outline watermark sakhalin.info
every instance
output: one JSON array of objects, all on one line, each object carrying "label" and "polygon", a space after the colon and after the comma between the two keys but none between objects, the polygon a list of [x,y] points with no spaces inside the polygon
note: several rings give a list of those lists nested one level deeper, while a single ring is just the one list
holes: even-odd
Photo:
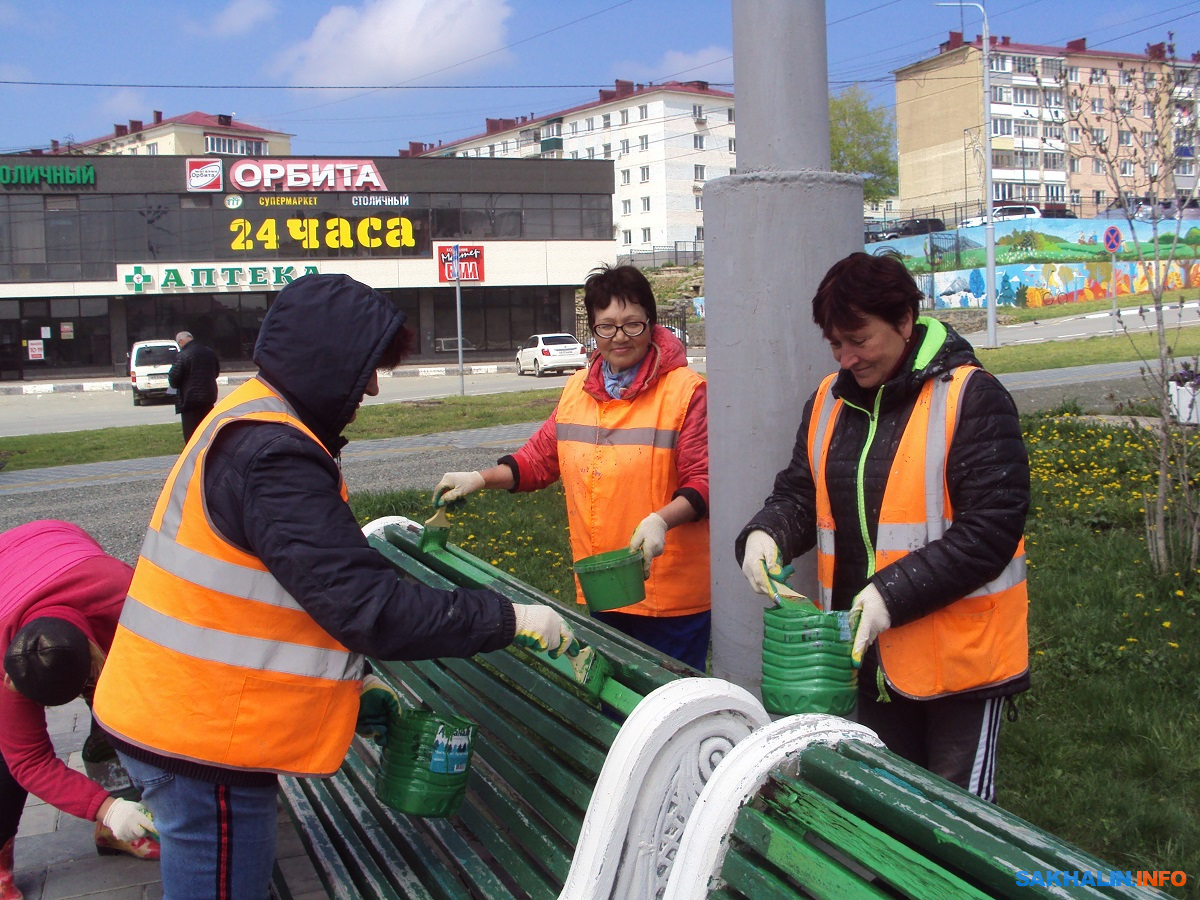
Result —
[{"label": "watermark sakhalin.info", "polygon": [[1181,870],[1135,871],[1127,870],[1089,871],[1039,870],[1031,872],[1021,871],[1016,872],[1016,886],[1021,887],[1052,887],[1097,886],[1181,887],[1187,884],[1188,875]]}]

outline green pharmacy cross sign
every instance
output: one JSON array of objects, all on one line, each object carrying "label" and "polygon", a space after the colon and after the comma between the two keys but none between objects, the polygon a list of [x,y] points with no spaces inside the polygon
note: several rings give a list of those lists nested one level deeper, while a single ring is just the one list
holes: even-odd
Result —
[{"label": "green pharmacy cross sign", "polygon": [[150,274],[144,271],[140,265],[135,265],[131,274],[125,276],[124,279],[127,285],[131,286],[134,291],[139,293],[152,282],[153,278]]}]

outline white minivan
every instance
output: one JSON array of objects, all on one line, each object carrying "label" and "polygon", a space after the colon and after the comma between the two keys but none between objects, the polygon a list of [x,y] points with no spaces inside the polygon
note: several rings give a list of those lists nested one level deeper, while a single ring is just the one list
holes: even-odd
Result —
[{"label": "white minivan", "polygon": [[175,340],[151,340],[135,342],[132,346],[129,358],[133,404],[140,407],[151,397],[166,397],[174,393],[168,383],[168,374],[178,355],[180,347]]},{"label": "white minivan", "polygon": [[[993,223],[997,223],[1016,219],[1033,218],[1041,218],[1042,214],[1038,206],[1028,205],[1006,205],[1004,206],[994,206],[992,210]],[[972,227],[986,224],[986,219],[983,215],[964,219],[959,223],[959,227]]]}]

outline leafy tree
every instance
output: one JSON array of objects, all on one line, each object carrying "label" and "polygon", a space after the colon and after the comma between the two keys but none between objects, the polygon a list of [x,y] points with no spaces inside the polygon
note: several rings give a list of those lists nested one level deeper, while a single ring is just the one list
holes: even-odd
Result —
[{"label": "leafy tree", "polygon": [[[1199,178],[1177,180],[1177,175],[1194,170],[1194,151],[1200,148],[1196,102],[1193,92],[1200,65],[1177,59],[1172,35],[1167,42],[1150,47],[1143,62],[1121,62],[1098,96],[1084,84],[1068,82],[1065,71],[1057,84],[1064,91],[1067,125],[1076,127],[1082,140],[1080,156],[1099,162],[1125,219],[1130,237],[1124,248],[1137,261],[1136,279],[1145,278],[1157,341],[1157,359],[1145,360],[1144,373],[1156,393],[1159,417],[1152,448],[1158,478],[1143,487],[1146,542],[1152,566],[1159,575],[1200,570],[1200,463],[1196,443],[1174,418],[1171,400],[1172,381],[1179,381],[1172,345],[1178,326],[1167,329],[1162,301],[1177,258],[1193,252],[1181,236],[1183,217],[1178,211],[1196,198]],[[1108,277],[1116,280],[1118,274],[1109,270]]]},{"label": "leafy tree", "polygon": [[864,176],[864,200],[870,202],[879,201],[896,194],[898,190],[898,173],[895,148],[896,144],[894,117],[886,109],[870,107],[866,92],[856,84],[830,97],[830,146],[833,171]]}]

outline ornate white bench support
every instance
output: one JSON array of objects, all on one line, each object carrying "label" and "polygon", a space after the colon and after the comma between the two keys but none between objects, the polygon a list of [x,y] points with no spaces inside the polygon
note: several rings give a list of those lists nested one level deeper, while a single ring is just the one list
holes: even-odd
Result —
[{"label": "ornate white bench support", "polygon": [[660,687],[645,697],[624,723],[608,753],[587,810],[568,877],[559,898],[574,900],[659,896],[666,884],[689,814],[713,772],[735,745],[770,720],[768,715],[754,695],[731,683],[715,678],[689,678]]},{"label": "ornate white bench support", "polygon": [[844,740],[852,739],[881,747],[885,746],[872,731],[863,726],[837,717],[825,715],[797,715],[781,719],[754,732],[726,755],[708,781],[692,809],[684,829],[680,846],[670,873],[663,900],[704,900],[722,867],[730,835],[740,808],[755,796],[773,768],[788,758],[815,744],[835,746]]}]

